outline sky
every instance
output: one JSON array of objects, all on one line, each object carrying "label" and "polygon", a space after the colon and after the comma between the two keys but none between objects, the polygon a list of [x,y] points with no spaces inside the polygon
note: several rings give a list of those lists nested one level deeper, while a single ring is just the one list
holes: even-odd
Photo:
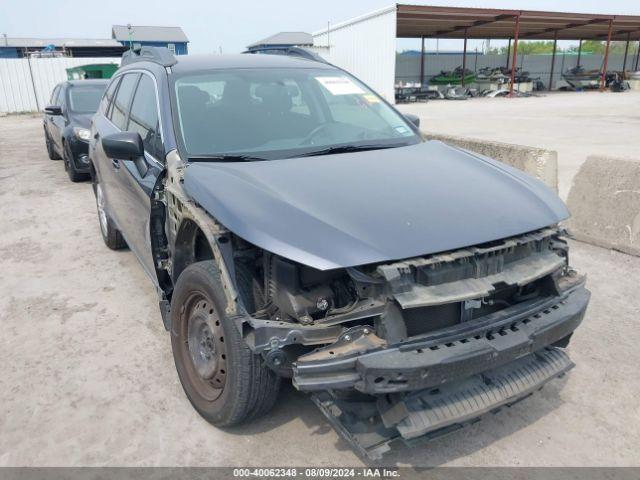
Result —
[{"label": "sky", "polygon": [[[328,22],[337,23],[391,4],[390,0],[318,0],[314,1],[294,0],[271,1],[167,0],[146,1],[140,0],[109,0],[97,2],[90,0],[0,0],[0,35],[4,33],[11,37],[55,37],[110,38],[112,24],[181,26],[190,40],[189,53],[238,53],[249,44],[280,31],[302,31],[313,32],[326,28]],[[612,14],[640,15],[640,0],[566,0],[562,1],[540,0],[460,0],[454,1],[440,0],[426,1],[415,0],[406,3],[448,6],[520,9]],[[452,40],[428,40],[426,46],[428,50],[462,50],[462,40]],[[398,40],[398,50],[419,48],[419,40],[404,40]],[[482,47],[482,41],[469,41],[468,50]],[[497,46],[504,42],[492,41],[491,46]],[[562,48],[572,42],[558,42]]]}]

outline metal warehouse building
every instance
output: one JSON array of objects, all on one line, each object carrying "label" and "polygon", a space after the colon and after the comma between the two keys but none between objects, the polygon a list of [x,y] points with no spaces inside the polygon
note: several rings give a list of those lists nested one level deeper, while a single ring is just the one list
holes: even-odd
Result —
[{"label": "metal warehouse building", "polygon": [[[465,51],[467,39],[506,39],[514,41],[510,51],[516,65],[518,40],[600,40],[608,42],[602,69],[607,71],[608,44],[613,40],[631,42],[640,40],[640,16],[610,15],[473,8],[438,7],[422,5],[394,4],[388,7],[366,14],[313,33],[315,47],[322,48],[321,54],[330,62],[351,72],[366,82],[391,102],[394,98],[394,86],[396,75],[396,38],[448,38],[465,39]],[[424,64],[424,55],[422,55],[422,69]]]}]

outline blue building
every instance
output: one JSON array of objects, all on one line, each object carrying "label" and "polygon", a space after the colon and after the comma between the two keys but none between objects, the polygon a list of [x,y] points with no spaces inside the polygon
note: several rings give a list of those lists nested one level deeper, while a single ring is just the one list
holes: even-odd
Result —
[{"label": "blue building", "polygon": [[112,38],[127,47],[134,46],[154,46],[165,47],[177,55],[186,55],[188,52],[188,45],[189,41],[182,29],[178,27],[148,26],[122,25],[112,25]]}]

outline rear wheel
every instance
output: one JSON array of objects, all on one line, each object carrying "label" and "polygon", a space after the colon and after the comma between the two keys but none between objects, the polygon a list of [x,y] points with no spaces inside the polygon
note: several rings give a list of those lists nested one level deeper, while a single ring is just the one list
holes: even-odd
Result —
[{"label": "rear wheel", "polygon": [[106,204],[102,188],[96,177],[94,185],[95,194],[100,227],[101,232],[104,242],[110,249],[117,250],[124,248],[127,246],[126,242],[119,230],[115,227],[106,210]]},{"label": "rear wheel", "polygon": [[260,356],[253,354],[244,341],[237,326],[225,315],[226,299],[217,266],[214,261],[204,261],[190,265],[180,274],[173,293],[171,309],[172,319],[171,338],[174,360],[180,381],[189,400],[201,416],[216,426],[231,426],[266,413],[275,404],[281,379],[271,370],[264,366]]},{"label": "rear wheel", "polygon": [[49,159],[52,160],[58,160],[61,158],[57,152],[56,152],[52,142],[45,128],[45,142],[48,155]]},{"label": "rear wheel", "polygon": [[76,170],[75,163],[73,159],[73,154],[68,143],[65,142],[63,153],[64,166],[69,178],[73,182],[79,182],[88,179],[88,174],[79,172]]}]

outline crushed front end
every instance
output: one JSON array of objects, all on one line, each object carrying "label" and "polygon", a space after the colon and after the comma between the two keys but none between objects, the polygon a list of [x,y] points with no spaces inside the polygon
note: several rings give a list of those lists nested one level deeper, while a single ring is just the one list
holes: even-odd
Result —
[{"label": "crushed front end", "polygon": [[332,271],[318,271],[266,253],[246,254],[257,267],[265,283],[261,308],[242,322],[243,336],[254,351],[262,354],[268,366],[284,375],[290,375],[297,390],[311,392],[313,399],[340,433],[362,454],[376,458],[389,448],[389,443],[399,438],[408,443],[445,434],[502,407],[516,403],[574,366],[563,350],[584,315],[590,296],[583,277],[569,267],[567,244],[558,228],[550,228],[459,250],[401,261]]}]

